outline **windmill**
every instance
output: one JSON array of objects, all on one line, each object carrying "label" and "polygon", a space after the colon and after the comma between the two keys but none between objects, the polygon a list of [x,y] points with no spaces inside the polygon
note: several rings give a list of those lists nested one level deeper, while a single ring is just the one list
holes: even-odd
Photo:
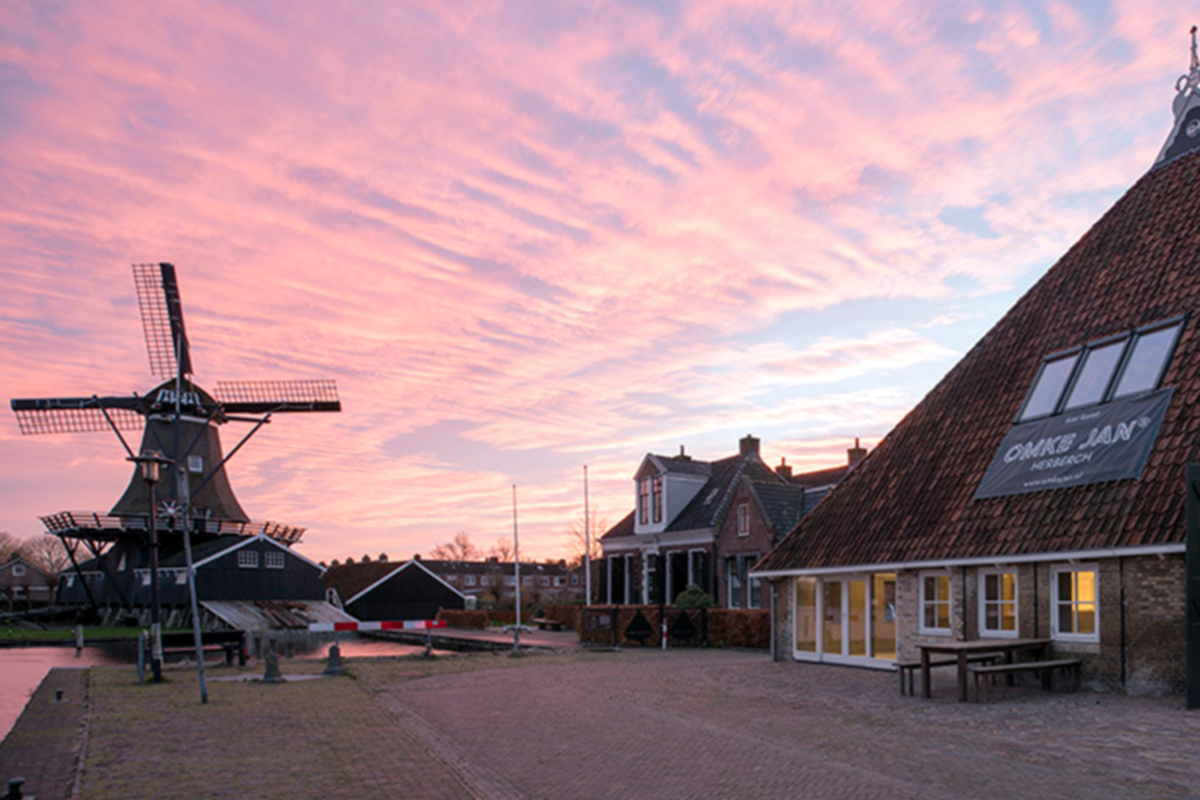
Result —
[{"label": "windmill", "polygon": [[[113,431],[131,460],[140,462],[124,493],[109,512],[62,512],[40,518],[49,532],[61,538],[92,607],[98,604],[76,558],[81,545],[93,556],[93,569],[103,573],[120,606],[131,607],[132,579],[116,580],[111,563],[117,555],[123,568],[127,556],[145,563],[147,541],[165,535],[167,546],[177,546],[185,526],[200,537],[265,535],[290,546],[299,540],[304,529],[267,522],[252,522],[235,498],[225,470],[226,463],[274,414],[341,411],[333,380],[249,381],[218,382],[211,394],[192,382],[192,366],[175,269],[171,263],[133,264],[133,272],[152,373],[164,382],[140,395],[12,399],[11,406],[23,435]],[[227,456],[223,456],[217,428],[233,420],[254,424]],[[144,478],[140,469],[148,458],[172,465],[172,480],[152,483]],[[142,429],[141,456],[136,456],[121,431]]]}]

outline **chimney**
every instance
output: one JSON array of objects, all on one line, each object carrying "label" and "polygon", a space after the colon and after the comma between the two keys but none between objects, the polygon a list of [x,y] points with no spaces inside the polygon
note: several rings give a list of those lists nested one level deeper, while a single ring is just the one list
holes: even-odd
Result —
[{"label": "chimney", "polygon": [[861,447],[858,437],[855,438],[855,446],[847,450],[849,466],[852,468],[856,467],[867,455],[867,450]]},{"label": "chimney", "polygon": [[689,460],[690,462],[690,457],[686,454],[684,445],[680,444],[680,450],[678,458],[682,460]]},{"label": "chimney", "polygon": [[759,453],[760,440],[749,434],[739,441],[739,451],[740,455],[757,454]]},{"label": "chimney", "polygon": [[781,464],[774,470],[778,475],[786,480],[791,480],[793,474],[792,467],[786,464],[786,458],[781,457]]}]

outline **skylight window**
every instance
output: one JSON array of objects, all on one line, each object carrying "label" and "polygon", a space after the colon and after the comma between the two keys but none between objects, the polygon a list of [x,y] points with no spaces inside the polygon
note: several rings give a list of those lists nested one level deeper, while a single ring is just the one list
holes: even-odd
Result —
[{"label": "skylight window", "polygon": [[1067,356],[1047,361],[1043,364],[1030,395],[1021,414],[1021,420],[1050,414],[1057,410],[1059,402],[1079,359],[1079,353],[1074,353]]},{"label": "skylight window", "polygon": [[1117,385],[1114,397],[1122,397],[1156,388],[1161,380],[1181,327],[1181,322],[1172,325],[1145,332],[1138,335],[1127,364]]},{"label": "skylight window", "polygon": [[1105,397],[1129,339],[1126,337],[1113,342],[1089,347],[1085,354],[1077,377],[1065,404],[1067,410],[1101,402]]},{"label": "skylight window", "polygon": [[1150,391],[1159,387],[1183,324],[1182,318],[1158,323],[1120,336],[1091,343],[1079,349],[1049,356],[1044,362],[1018,418],[1020,422]]}]

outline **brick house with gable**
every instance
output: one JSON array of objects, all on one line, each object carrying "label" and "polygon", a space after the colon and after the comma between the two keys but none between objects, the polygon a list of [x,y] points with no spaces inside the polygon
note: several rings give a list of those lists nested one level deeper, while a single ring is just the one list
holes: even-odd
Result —
[{"label": "brick house with gable", "polygon": [[773,648],[774,657],[891,668],[897,658],[912,659],[920,642],[996,637],[1050,637],[1055,655],[1083,658],[1086,684],[1134,693],[1180,693],[1185,683],[1185,464],[1200,460],[1200,333],[1196,317],[1200,307],[1200,139],[1193,136],[1200,114],[1200,66],[1195,60],[1176,102],[1176,124],[1154,165],[1007,313],[889,434],[860,466],[755,567],[756,576],[774,583]]},{"label": "brick house with gable", "polygon": [[[635,508],[599,539],[603,552],[595,594],[600,603],[670,603],[691,583],[714,595],[720,608],[761,608],[765,601],[761,581],[749,574],[751,567],[849,471],[851,465],[795,476],[785,461],[774,470],[761,461],[759,439],[749,435],[740,440],[738,455],[710,462],[692,458],[682,451],[675,457],[647,453],[634,477]],[[857,445],[850,453],[851,462],[860,457]]]},{"label": "brick house with gable", "polygon": [[55,579],[37,566],[19,555],[14,555],[6,562],[0,565],[0,597],[10,610],[48,604],[53,598]]}]

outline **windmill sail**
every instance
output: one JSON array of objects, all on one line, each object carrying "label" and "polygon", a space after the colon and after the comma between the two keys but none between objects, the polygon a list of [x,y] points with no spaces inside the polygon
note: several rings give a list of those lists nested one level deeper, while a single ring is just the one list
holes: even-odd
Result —
[{"label": "windmill sail", "polygon": [[174,265],[164,262],[155,264],[134,264],[133,270],[152,374],[160,378],[175,378],[178,372],[187,377],[193,374],[187,337],[183,319],[181,300]]}]

